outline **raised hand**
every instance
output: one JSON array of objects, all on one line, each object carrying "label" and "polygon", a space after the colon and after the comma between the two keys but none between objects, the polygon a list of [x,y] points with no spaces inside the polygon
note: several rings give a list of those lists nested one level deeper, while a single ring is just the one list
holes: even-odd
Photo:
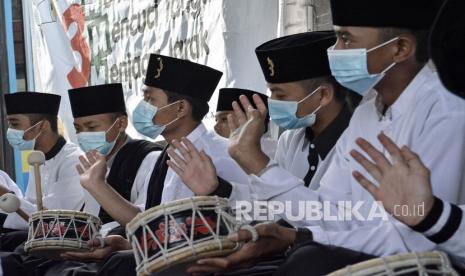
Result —
[{"label": "raised hand", "polygon": [[[356,142],[360,147],[372,159],[369,160],[356,150],[351,151],[352,157],[366,169],[369,173],[379,184],[379,186],[375,185],[359,172],[354,170],[353,174],[354,178],[367,190],[371,193],[375,200],[382,202],[385,209],[400,221],[410,226],[414,226],[421,222],[426,214],[431,210],[434,200],[430,180],[430,173],[418,156],[405,146],[401,149],[388,137],[382,133],[377,137],[390,155],[393,162],[391,162],[378,150],[365,140],[360,137]],[[421,205],[424,209],[424,214],[419,214],[417,211]],[[400,210],[403,208],[408,211],[408,215]]]},{"label": "raised hand", "polygon": [[237,102],[233,102],[234,115],[228,115],[228,124],[231,131],[231,135],[229,139],[229,144],[228,151],[231,156],[242,168],[247,174],[256,174],[262,170],[266,165],[270,159],[263,152],[261,149],[260,141],[265,129],[264,123],[267,115],[267,107],[258,95],[253,96],[254,102],[257,107],[255,110],[248,100],[244,95],[240,95],[240,101],[242,106],[246,113],[241,108]]},{"label": "raised hand", "polygon": [[296,230],[294,229],[283,227],[275,223],[266,223],[255,226],[259,239],[253,243],[250,231],[245,230],[241,230],[229,237],[230,240],[241,243],[244,243],[239,250],[225,257],[199,259],[195,264],[190,266],[187,271],[189,273],[215,273],[222,272],[233,269],[250,267],[261,258],[266,256],[270,256],[279,252],[283,252],[291,246],[294,242],[296,234]]},{"label": "raised hand", "polygon": [[80,156],[79,159],[81,164],[76,165],[77,170],[80,175],[80,180],[81,184],[84,188],[88,190],[92,190],[96,185],[100,185],[105,182],[106,175],[107,171],[107,166],[105,156],[102,155],[95,150],[86,153],[85,156]]},{"label": "raised hand", "polygon": [[172,141],[171,146],[167,151],[171,159],[167,161],[168,166],[179,175],[183,182],[197,195],[208,195],[215,191],[218,186],[218,180],[215,167],[211,159],[203,150],[199,152],[195,146],[186,138],[182,138],[180,142],[176,140]]}]

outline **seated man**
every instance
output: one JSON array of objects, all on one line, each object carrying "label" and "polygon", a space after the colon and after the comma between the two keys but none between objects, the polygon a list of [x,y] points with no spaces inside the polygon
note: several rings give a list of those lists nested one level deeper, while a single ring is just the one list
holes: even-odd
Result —
[{"label": "seated man", "polygon": [[[181,146],[181,137],[187,137],[199,148],[212,157],[216,169],[215,180],[245,183],[247,177],[227,152],[227,141],[215,134],[207,131],[201,121],[208,111],[208,103],[221,77],[221,72],[205,66],[184,60],[153,54],[149,62],[144,90],[144,100],[134,109],[133,120],[135,128],[141,133],[153,139],[161,134],[171,144]],[[37,268],[37,260],[29,260],[25,263],[18,262],[16,258],[10,257],[2,260],[3,272],[16,270],[27,271],[32,267],[50,272],[59,271],[64,269],[104,275],[112,274],[118,263],[129,263],[117,271],[120,275],[135,275],[134,257],[131,251],[124,251],[104,260],[113,252],[130,248],[129,242],[121,236],[112,235],[105,238],[105,247],[100,249],[98,241],[91,244],[96,248],[91,253],[67,253],[62,256],[68,259],[86,261],[98,261],[87,266],[79,262],[63,263],[44,263]],[[99,152],[94,150],[81,157],[81,164],[78,168],[81,175],[81,184],[97,201],[108,214],[123,226],[133,219],[142,209],[121,196],[105,180],[107,159]],[[227,193],[236,198],[240,198],[250,191],[246,185],[237,188],[235,195],[218,189],[206,190],[201,182],[196,186],[195,192],[188,189],[181,178],[168,167],[169,157],[175,154],[169,144],[158,158],[153,172],[155,181],[150,183],[147,192],[146,209],[163,203],[196,195],[222,195]],[[109,143],[113,144],[118,135],[115,130],[107,129]],[[196,168],[191,174],[204,173],[203,168]],[[110,152],[111,146],[104,146],[104,153]],[[119,125],[114,118],[113,125]],[[184,78],[178,78],[179,74]]]},{"label": "seated man", "polygon": [[[234,114],[233,109],[233,104],[238,105],[240,96],[243,95],[247,97],[250,102],[253,102],[252,97],[255,94],[259,95],[267,106],[268,97],[261,93],[245,89],[231,88],[222,88],[219,92],[216,112],[215,115],[215,124],[214,129],[217,134],[225,138],[229,138],[231,132],[228,123],[228,116]],[[261,145],[263,150],[270,158],[274,158],[276,150],[277,145],[277,141],[270,137],[269,126],[269,115],[265,121],[265,130],[261,140]]]},{"label": "seated man", "polygon": [[[377,96],[367,101],[357,108],[348,127],[337,143],[335,156],[321,180],[319,190],[313,191],[305,188],[303,182],[267,159],[257,146],[259,138],[257,128],[261,123],[264,113],[256,110],[249,110],[249,120],[238,135],[231,140],[230,153],[252,179],[251,187],[260,200],[269,200],[301,202],[310,201],[326,205],[325,210],[331,214],[338,214],[338,201],[351,203],[350,214],[356,211],[361,216],[344,216],[340,219],[310,217],[298,221],[303,227],[296,230],[269,224],[256,227],[259,239],[244,246],[237,252],[226,257],[199,260],[197,265],[190,268],[189,272],[194,273],[223,271],[273,253],[282,252],[292,246],[294,250],[276,273],[283,275],[304,273],[308,275],[323,275],[352,263],[376,256],[383,256],[408,252],[434,250],[438,245],[408,227],[380,213],[376,217],[370,216],[379,207],[368,192],[361,188],[352,174],[353,170],[365,171],[349,153],[356,146],[355,141],[359,136],[378,146],[376,136],[381,130],[394,138],[396,143],[404,144],[414,149],[430,168],[433,188],[437,197],[455,204],[465,204],[465,195],[463,185],[465,178],[463,167],[465,152],[465,141],[456,139],[465,134],[465,102],[451,94],[443,87],[437,75],[427,63],[429,59],[427,48],[428,32],[442,1],[416,2],[386,2],[333,0],[331,4],[333,20],[338,38],[337,43],[327,51],[332,73],[341,84],[363,95],[372,88],[376,88]],[[235,240],[249,241],[254,235],[241,230]],[[299,214],[299,204],[293,204],[292,216]],[[329,263],[327,252],[335,256]],[[422,14],[412,20],[411,13]]]},{"label": "seated man", "polygon": [[[360,139],[358,145],[372,160],[371,162],[357,151],[353,151],[353,156],[357,160],[379,185],[379,187],[375,186],[368,178],[359,172],[354,172],[354,176],[361,185],[370,192],[376,201],[381,201],[388,212],[414,230],[423,234],[431,241],[437,244],[438,248],[448,253],[451,257],[453,262],[462,268],[463,275],[465,266],[465,205],[458,206],[442,200],[434,196],[430,177],[431,173],[425,166],[418,156],[407,147],[398,148],[393,141],[383,134],[378,137],[382,145],[397,161],[395,165],[388,160],[366,140]],[[435,22],[430,39],[432,57],[444,85],[452,92],[465,99],[465,83],[462,73],[462,67],[465,62],[465,55],[459,55],[451,49],[460,49],[465,46],[465,41],[462,36],[458,36],[457,33],[465,34],[465,21],[459,12],[465,10],[465,2],[458,0],[448,0],[441,10]],[[401,206],[410,210],[406,216],[400,211]],[[422,213],[418,212],[420,206]]]},{"label": "seated man", "polygon": [[[334,32],[315,32],[297,34],[274,39],[257,47],[256,53],[272,96],[268,101],[271,119],[279,126],[286,130],[279,138],[276,154],[272,159],[283,169],[304,180],[306,186],[313,190],[317,188],[321,177],[331,160],[333,147],[348,125],[354,108],[361,98],[342,86],[332,77],[327,56],[327,49],[335,43],[336,39]],[[246,117],[237,102],[233,107],[235,116],[239,119]],[[241,101],[246,111],[251,102],[244,97]],[[198,180],[191,178],[185,184],[200,182],[207,183],[206,180]],[[260,100],[256,105],[252,103],[252,107],[264,106],[265,110],[267,105]],[[264,116],[269,117],[266,111]],[[255,162],[253,157],[250,162]]]},{"label": "seated man", "polygon": [[[69,94],[71,110],[74,118],[74,125],[80,147],[85,152],[96,150],[105,157],[109,173],[106,176],[106,182],[122,197],[144,211],[146,198],[146,192],[150,182],[155,181],[154,166],[161,152],[162,146],[143,140],[134,140],[125,133],[128,123],[123,89],[120,83],[85,87],[70,90]],[[103,236],[110,230],[119,225],[105,210],[101,208],[97,201],[86,191],[86,199],[84,211],[99,216],[103,223],[102,232]],[[124,227],[120,232],[120,234],[125,234]]]},{"label": "seated man", "polygon": [[382,202],[385,209],[397,219],[407,225],[413,230],[423,234],[440,249],[448,253],[459,266],[465,269],[465,243],[463,238],[465,234],[465,205],[458,206],[444,201],[434,196],[430,178],[430,172],[420,160],[418,155],[414,153],[407,147],[398,148],[396,144],[384,134],[379,134],[379,140],[383,146],[396,161],[393,165],[383,154],[364,139],[360,138],[357,143],[360,147],[373,161],[369,160],[356,150],[350,153],[379,185],[379,187],[358,171],[353,172],[355,179],[378,201]]},{"label": "seated man", "polygon": [[[42,151],[45,155],[46,162],[41,168],[42,200],[46,209],[57,209],[78,210],[83,206],[84,192],[79,183],[79,176],[74,168],[79,162],[78,158],[82,153],[78,146],[67,142],[58,132],[57,116],[60,104],[61,97],[57,95],[34,92],[19,92],[5,95],[5,105],[9,127],[7,133],[7,139],[11,146],[19,151],[30,150]],[[5,232],[5,228],[26,231],[3,235],[0,239],[0,246],[2,250],[11,250],[27,239],[28,222],[14,213],[8,215],[0,214],[0,222]],[[37,202],[36,193],[34,171],[31,166],[28,183],[24,197],[19,194],[22,209],[29,215],[37,211],[36,202]],[[1,189],[2,195],[10,189]]]}]

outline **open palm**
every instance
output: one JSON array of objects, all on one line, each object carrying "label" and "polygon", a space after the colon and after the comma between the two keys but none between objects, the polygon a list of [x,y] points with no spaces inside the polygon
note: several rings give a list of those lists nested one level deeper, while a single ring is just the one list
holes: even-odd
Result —
[{"label": "open palm", "polygon": [[355,150],[350,153],[357,162],[361,164],[380,185],[376,186],[358,171],[354,171],[353,174],[357,181],[372,194],[375,199],[382,202],[385,209],[399,220],[410,226],[416,225],[425,217],[420,214],[413,214],[420,206],[424,206],[425,216],[431,208],[434,201],[432,191],[430,180],[430,172],[424,165],[418,156],[406,147],[399,149],[395,143],[384,134],[380,134],[379,139],[391,156],[392,163],[379,151],[364,139],[358,139],[357,143],[363,151],[367,153],[374,163]]},{"label": "open palm", "polygon": [[80,181],[82,186],[86,189],[90,189],[98,183],[104,182],[105,180],[107,170],[107,166],[105,157],[96,151],[87,152],[85,156],[80,156],[79,159],[81,163],[76,166],[77,169],[80,175]]},{"label": "open palm", "polygon": [[210,195],[218,186],[218,180],[215,166],[209,156],[203,151],[199,152],[193,144],[187,138],[182,138],[180,142],[176,140],[172,140],[171,147],[167,151],[171,159],[167,161],[168,166],[175,171],[185,184],[197,195]]},{"label": "open palm", "polygon": [[[267,113],[268,112],[266,106],[262,100],[258,95],[253,95],[254,102],[258,109],[254,109],[247,97],[243,96],[239,97],[243,110],[237,102],[233,102],[233,107],[234,113],[228,116],[228,123],[231,133],[229,140],[228,151],[233,158],[236,157],[244,151],[252,148],[256,148],[260,149],[260,140],[265,130],[264,124]],[[246,109],[246,112],[242,111]]]}]

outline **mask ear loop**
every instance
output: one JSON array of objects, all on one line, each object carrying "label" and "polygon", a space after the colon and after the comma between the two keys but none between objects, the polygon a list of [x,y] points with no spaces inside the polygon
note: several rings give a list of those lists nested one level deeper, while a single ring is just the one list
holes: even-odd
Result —
[{"label": "mask ear loop", "polygon": [[[178,101],[171,103],[160,108],[158,108],[157,112],[152,119],[153,120],[155,116],[156,116],[158,112],[165,108],[169,107],[173,105],[181,102],[181,100],[178,100]],[[166,127],[173,123],[179,119],[181,118],[177,117],[170,122],[164,125],[164,127]]]},{"label": "mask ear loop", "polygon": [[[306,100],[312,96],[322,88],[321,84],[320,86],[316,88],[316,89],[303,99],[298,102],[298,104],[299,104]],[[314,111],[311,113],[309,114],[316,114],[322,107],[321,103],[318,108]],[[306,116],[308,116],[307,114]]]},{"label": "mask ear loop", "polygon": [[[170,122],[164,125],[165,128],[178,120],[182,118],[181,117],[177,117]],[[170,105],[174,104],[178,102],[182,102],[181,101],[177,101],[177,102],[170,104]],[[167,107],[166,105],[165,107]]]},{"label": "mask ear loop", "polygon": [[[42,120],[38,122],[29,128],[25,130],[22,138],[23,140],[24,138],[25,133],[29,131],[35,127],[39,124],[43,122],[43,120]],[[42,131],[40,131],[35,137],[30,140],[26,140],[29,141],[34,140],[38,138],[41,135]]]},{"label": "mask ear loop", "polygon": [[312,114],[315,114],[324,106],[320,104],[318,108],[314,110],[316,111],[312,112]]},{"label": "mask ear loop", "polygon": [[315,94],[321,87],[320,85],[319,87],[318,87],[308,95],[304,98],[297,103],[299,104],[303,102]]},{"label": "mask ear loop", "polygon": [[[107,138],[106,137],[107,133],[113,128],[118,121],[119,121],[120,117],[118,117],[110,127],[105,133],[105,142]],[[114,141],[116,141],[118,139],[122,132],[118,132],[118,134]]]},{"label": "mask ear loop", "polygon": [[368,53],[385,46],[399,39],[399,37],[395,37],[383,43],[372,48],[367,50],[366,52]]},{"label": "mask ear loop", "polygon": [[[383,43],[368,50],[367,49],[367,53],[368,53],[384,46],[389,44],[390,43],[399,39],[399,37],[396,37],[392,39]],[[384,74],[396,65],[396,62],[394,62],[390,65],[379,74]]]}]

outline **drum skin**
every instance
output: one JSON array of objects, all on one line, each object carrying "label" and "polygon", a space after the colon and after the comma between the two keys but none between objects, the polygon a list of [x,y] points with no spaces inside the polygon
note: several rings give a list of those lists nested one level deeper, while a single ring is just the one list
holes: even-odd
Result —
[{"label": "drum skin", "polygon": [[140,214],[127,225],[127,233],[136,257],[138,275],[147,275],[154,272],[170,275],[172,271],[177,271],[187,263],[206,256],[218,256],[230,253],[237,248],[237,244],[226,239],[236,226],[229,215],[231,211],[227,200],[214,197],[195,197],[188,199],[180,200],[152,208]]},{"label": "drum skin", "polygon": [[[174,219],[166,220],[165,217],[159,217],[148,223],[148,227],[152,230],[159,241],[163,241],[167,240],[167,249],[173,248],[187,242],[186,238],[182,233],[188,233],[193,231],[193,240],[200,240],[211,236],[208,226],[212,229],[216,229],[217,215],[215,211],[201,211],[206,221],[193,218],[191,209],[172,214]],[[145,244],[147,244],[147,249],[150,256],[157,254],[160,250],[160,248],[155,241],[150,235],[143,235],[143,229],[141,226],[135,233],[143,250],[145,250]],[[219,234],[223,236],[227,236],[228,232],[224,225],[219,225]],[[143,242],[145,238],[147,241]],[[188,234],[187,238],[190,238]]]},{"label": "drum skin", "polygon": [[36,212],[32,215],[29,221],[29,232],[28,239],[23,249],[29,254],[37,256],[53,258],[59,258],[61,253],[69,251],[88,251],[89,249],[87,242],[97,236],[101,227],[101,223],[99,218],[87,213],[67,210],[48,210]]}]

